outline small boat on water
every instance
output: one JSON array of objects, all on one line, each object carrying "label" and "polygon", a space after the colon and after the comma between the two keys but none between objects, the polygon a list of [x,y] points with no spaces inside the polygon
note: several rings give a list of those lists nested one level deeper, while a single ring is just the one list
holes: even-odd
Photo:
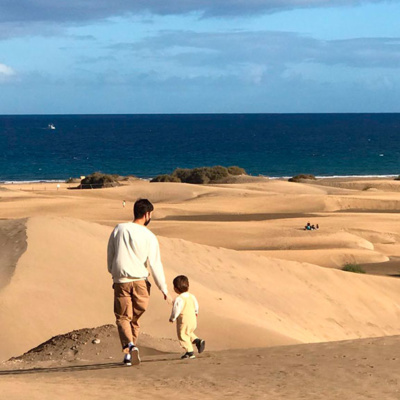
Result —
[{"label": "small boat on water", "polygon": [[48,124],[48,129],[55,130],[56,129],[55,125],[51,123],[52,124]]}]

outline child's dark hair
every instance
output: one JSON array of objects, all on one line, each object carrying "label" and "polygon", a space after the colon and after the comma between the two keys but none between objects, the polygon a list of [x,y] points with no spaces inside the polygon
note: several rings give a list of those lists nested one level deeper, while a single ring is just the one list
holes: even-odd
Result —
[{"label": "child's dark hair", "polygon": [[174,288],[177,289],[178,292],[181,293],[187,292],[189,289],[189,281],[187,277],[183,275],[182,275],[175,277],[173,281]]}]

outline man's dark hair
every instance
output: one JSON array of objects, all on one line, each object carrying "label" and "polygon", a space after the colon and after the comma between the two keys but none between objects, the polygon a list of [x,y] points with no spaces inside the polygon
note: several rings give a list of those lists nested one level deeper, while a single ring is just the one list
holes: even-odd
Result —
[{"label": "man's dark hair", "polygon": [[155,209],[154,208],[152,204],[149,200],[145,199],[140,199],[135,202],[133,210],[135,219],[139,219],[143,217],[146,213],[151,212]]},{"label": "man's dark hair", "polygon": [[179,275],[181,276],[177,276],[173,281],[174,288],[176,288],[179,293],[183,293],[188,291],[189,287],[189,281],[187,277],[183,275]]}]

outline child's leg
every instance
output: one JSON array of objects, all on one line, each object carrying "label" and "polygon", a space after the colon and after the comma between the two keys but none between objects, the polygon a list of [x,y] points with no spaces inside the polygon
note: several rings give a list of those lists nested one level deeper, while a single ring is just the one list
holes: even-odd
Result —
[{"label": "child's leg", "polygon": [[194,332],[193,330],[191,333],[190,331],[190,340],[192,343],[197,339],[199,338],[197,336]]},{"label": "child's leg", "polygon": [[187,352],[193,352],[193,347],[191,338],[190,334],[190,330],[187,324],[177,321],[177,333],[180,344],[186,351]]}]

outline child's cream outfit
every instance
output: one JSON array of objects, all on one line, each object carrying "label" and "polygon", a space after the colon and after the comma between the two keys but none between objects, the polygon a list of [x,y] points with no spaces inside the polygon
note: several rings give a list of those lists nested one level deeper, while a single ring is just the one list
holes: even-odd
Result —
[{"label": "child's cream outfit", "polygon": [[188,292],[184,292],[177,297],[174,302],[170,320],[177,321],[177,333],[180,344],[187,352],[193,352],[193,347],[192,343],[197,337],[194,332],[197,326],[197,316],[199,308],[197,300],[194,295],[193,295]]}]

